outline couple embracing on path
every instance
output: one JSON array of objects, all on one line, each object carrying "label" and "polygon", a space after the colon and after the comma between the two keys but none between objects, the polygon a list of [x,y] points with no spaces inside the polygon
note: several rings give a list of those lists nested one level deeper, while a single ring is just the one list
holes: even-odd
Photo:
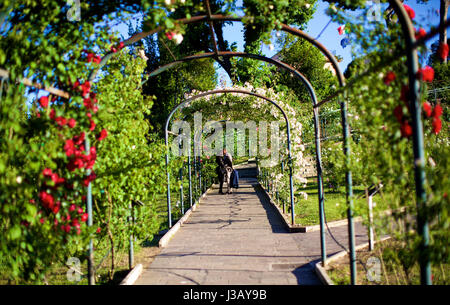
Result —
[{"label": "couple embracing on path", "polygon": [[237,171],[233,169],[232,158],[231,154],[228,153],[226,149],[223,149],[223,156],[217,155],[216,158],[216,162],[218,165],[216,168],[216,172],[218,176],[219,182],[219,194],[224,194],[222,188],[223,190],[223,183],[227,181],[227,194],[232,193],[231,187],[238,188],[238,175]]}]

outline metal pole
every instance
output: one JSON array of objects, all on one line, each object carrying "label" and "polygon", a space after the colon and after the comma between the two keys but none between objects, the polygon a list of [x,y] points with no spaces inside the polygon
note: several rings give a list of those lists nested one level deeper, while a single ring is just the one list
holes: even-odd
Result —
[{"label": "metal pole", "polygon": [[374,247],[374,238],[373,219],[373,196],[368,194],[370,193],[368,191],[366,188],[367,199],[368,203],[369,215],[369,251],[373,251]]},{"label": "metal pole", "polygon": [[409,107],[411,112],[413,133],[412,137],[413,143],[414,165],[416,196],[416,203],[418,211],[417,218],[417,229],[421,239],[419,262],[421,273],[421,285],[432,285],[429,248],[429,231],[426,207],[427,195],[425,189],[425,159],[424,144],[423,127],[421,115],[420,92],[420,83],[416,76],[418,71],[419,66],[417,50],[414,46],[416,42],[415,35],[415,30],[411,20],[402,4],[399,0],[389,0],[392,6],[398,15],[405,37],[409,83],[409,96],[410,102]]},{"label": "metal pole", "polygon": [[348,124],[347,115],[347,111],[345,102],[341,101],[340,103],[341,113],[341,119],[343,131],[343,148],[345,156],[346,168],[347,166],[346,175],[346,195],[347,207],[348,229],[349,242],[350,256],[349,254],[351,277],[351,284],[356,286],[356,271],[357,273],[356,264],[355,239],[354,235],[353,206],[352,174],[349,168],[350,158],[349,128]]},{"label": "metal pole", "polygon": [[180,177],[179,177],[181,182],[180,187],[180,195],[181,211],[182,215],[184,215],[184,204],[183,183],[183,168],[184,167],[180,168],[179,173]]},{"label": "metal pole", "polygon": [[195,202],[197,198],[198,184],[198,178],[197,180],[198,174],[197,162],[197,158],[195,155],[193,159],[194,173],[194,190]]},{"label": "metal pole", "polygon": [[[323,185],[322,168],[321,156],[320,133],[320,123],[318,109],[313,107],[314,117],[315,139],[316,162],[317,172],[317,179],[319,208],[320,228],[321,253],[322,261],[322,265],[325,266],[327,257],[326,252],[325,225],[324,227],[325,222],[324,199]],[[313,104],[317,103],[313,98]]]},{"label": "metal pole", "polygon": [[166,126],[165,135],[166,152],[165,159],[166,166],[167,184],[167,207],[168,213],[167,211],[168,219],[168,226],[169,230],[172,226],[171,211],[171,206],[170,187],[170,178],[169,161],[169,157],[168,152],[169,154],[168,139],[168,131]]},{"label": "metal pole", "polygon": [[[129,268],[130,270],[133,268],[134,262],[134,250],[133,239],[133,235],[134,234],[130,233],[129,242]],[[129,222],[131,228],[131,230],[134,222],[134,216],[133,205],[130,201],[129,207],[130,211]]]},{"label": "metal pole", "polygon": [[200,197],[203,192],[202,177],[202,169],[201,158],[200,156],[196,157],[198,158],[199,177],[199,183]]},{"label": "metal pole", "polygon": [[192,179],[191,162],[191,152],[189,147],[188,164],[189,182],[189,198],[190,206],[191,208],[193,204],[192,191]]},{"label": "metal pole", "polygon": [[[94,255],[93,240],[91,237],[89,241],[88,264],[88,285],[95,285],[95,276]],[[87,187],[87,207],[88,219],[87,223],[88,227],[92,227],[93,223],[92,200],[92,184],[90,181]],[[85,142],[85,148],[86,154],[90,154],[90,148],[89,135],[86,135]],[[89,176],[92,170],[88,169],[85,174]]]}]

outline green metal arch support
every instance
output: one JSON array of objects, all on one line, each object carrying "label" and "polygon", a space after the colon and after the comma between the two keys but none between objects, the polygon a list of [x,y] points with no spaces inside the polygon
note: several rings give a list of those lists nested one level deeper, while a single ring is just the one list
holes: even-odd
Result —
[{"label": "green metal arch support", "polygon": [[[322,160],[321,162],[320,132],[319,109],[314,107],[317,103],[317,98],[313,86],[303,74],[287,64],[264,56],[239,52],[218,52],[219,56],[230,56],[245,57],[267,62],[273,64],[294,74],[306,87],[310,95],[312,102],[315,133],[316,162],[318,185],[318,195],[319,207],[321,252],[322,262],[325,266],[327,256],[326,253],[325,228],[324,194],[323,187]],[[154,76],[183,62],[187,61],[213,57],[217,55],[216,53],[205,53],[186,57],[163,66],[149,73],[150,77]],[[294,225],[294,214],[292,211],[291,216],[291,221]],[[291,200],[293,203],[293,194],[291,191]]]},{"label": "green metal arch support", "polygon": [[[167,202],[168,214],[169,228],[172,227],[171,212],[170,185],[170,173],[168,168],[169,162],[169,156],[168,152],[169,148],[168,141],[168,133],[169,124],[173,115],[180,109],[186,107],[191,101],[210,95],[214,95],[224,93],[237,93],[244,94],[257,97],[264,100],[269,102],[278,108],[281,112],[286,122],[287,130],[288,157],[289,163],[290,202],[292,211],[294,210],[293,178],[292,177],[293,172],[292,168],[292,164],[290,132],[290,127],[289,120],[284,110],[274,101],[262,95],[253,92],[237,89],[218,89],[220,90],[215,90],[204,92],[189,98],[178,104],[171,112],[166,120],[165,129],[165,137],[166,153],[165,157],[166,163],[167,185]],[[293,212],[292,213],[292,221],[294,216]]]}]

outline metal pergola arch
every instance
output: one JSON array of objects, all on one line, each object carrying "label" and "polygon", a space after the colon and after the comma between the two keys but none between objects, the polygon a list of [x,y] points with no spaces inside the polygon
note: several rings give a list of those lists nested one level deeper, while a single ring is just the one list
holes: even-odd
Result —
[{"label": "metal pergola arch", "polygon": [[[320,132],[319,109],[314,106],[318,103],[314,88],[307,78],[300,72],[289,65],[280,61],[265,57],[265,56],[239,52],[219,52],[220,55],[225,56],[229,56],[246,57],[255,59],[273,64],[291,73],[299,79],[306,87],[311,97],[313,109],[313,117],[315,133],[316,162],[318,186],[319,215],[320,221],[321,258],[324,265],[327,257],[326,253],[325,230],[325,222],[324,199],[323,183],[320,138]],[[173,67],[182,62],[206,58],[210,58],[216,55],[214,53],[202,53],[204,54],[195,55],[186,57],[163,66],[149,73],[149,76],[154,76],[168,69]],[[294,211],[291,214],[291,221],[294,225]],[[291,168],[291,158],[289,158],[289,163]],[[354,247],[350,247],[350,249],[354,249]],[[291,192],[291,197],[294,195]],[[293,202],[293,197],[290,201]]]},{"label": "metal pergola arch", "polygon": [[[420,40],[416,40],[414,26],[400,0],[388,0],[399,19],[405,37],[409,84],[409,91],[410,109],[412,117],[414,166],[416,193],[416,202],[418,209],[417,221],[419,234],[422,238],[420,259],[421,279],[421,284],[431,284],[431,268],[428,250],[429,236],[428,221],[422,207],[426,206],[425,177],[425,167],[423,128],[420,103],[420,82],[416,76],[419,68],[417,49],[420,44],[430,39],[437,32],[430,33]],[[346,192],[348,211],[351,276],[351,283],[356,285],[356,259],[354,249],[352,211],[353,207],[352,194],[352,175],[347,166],[346,177]],[[330,61],[335,70],[341,88],[345,87],[345,81],[335,59],[326,48],[306,34],[299,30],[282,24],[282,30],[307,40],[322,52]],[[211,34],[215,34],[211,24],[216,21],[237,21],[242,22],[243,17],[234,17],[222,15],[212,15],[209,9],[207,15],[198,16],[176,20],[180,23],[187,24],[199,22],[208,22],[211,27]],[[341,115],[341,121],[343,129],[343,147],[347,164],[350,156],[348,120],[345,101],[340,101]],[[124,45],[129,45],[147,36],[162,31],[162,26],[151,31],[139,33],[124,41]],[[109,52],[102,59],[99,67],[93,70],[89,77],[90,82],[94,79],[99,69],[112,57],[113,53]],[[215,50],[214,55],[219,56],[219,52],[213,35]],[[448,27],[448,20],[441,26]],[[206,0],[208,8],[210,3]],[[316,104],[316,108],[320,106]]]},{"label": "metal pergola arch", "polygon": [[[166,155],[165,156],[166,163],[167,185],[167,201],[168,213],[169,229],[172,225],[171,212],[170,183],[170,174],[168,169],[169,161],[168,144],[169,146],[168,139],[169,133],[168,129],[172,117],[178,110],[187,107],[189,103],[193,101],[209,95],[215,95],[225,93],[238,93],[256,97],[264,100],[270,103],[279,109],[283,116],[285,120],[287,129],[287,138],[289,167],[290,199],[291,207],[293,212],[294,207],[293,181],[292,177],[293,169],[292,171],[291,152],[290,127],[289,120],[284,110],[278,103],[267,97],[253,92],[244,90],[236,89],[217,89],[201,93],[186,99],[173,108],[166,120],[164,133],[165,135]],[[292,212],[292,218],[294,217],[294,213]],[[189,149],[189,156],[190,154],[190,147]]]}]

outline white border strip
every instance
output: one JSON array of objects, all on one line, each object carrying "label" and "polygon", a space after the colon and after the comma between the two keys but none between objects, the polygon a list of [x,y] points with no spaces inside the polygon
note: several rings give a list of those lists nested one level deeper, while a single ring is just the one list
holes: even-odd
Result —
[{"label": "white border strip", "polygon": [[143,265],[141,264],[139,264],[134,267],[122,281],[120,284],[121,285],[133,285],[136,281],[143,271]]}]

